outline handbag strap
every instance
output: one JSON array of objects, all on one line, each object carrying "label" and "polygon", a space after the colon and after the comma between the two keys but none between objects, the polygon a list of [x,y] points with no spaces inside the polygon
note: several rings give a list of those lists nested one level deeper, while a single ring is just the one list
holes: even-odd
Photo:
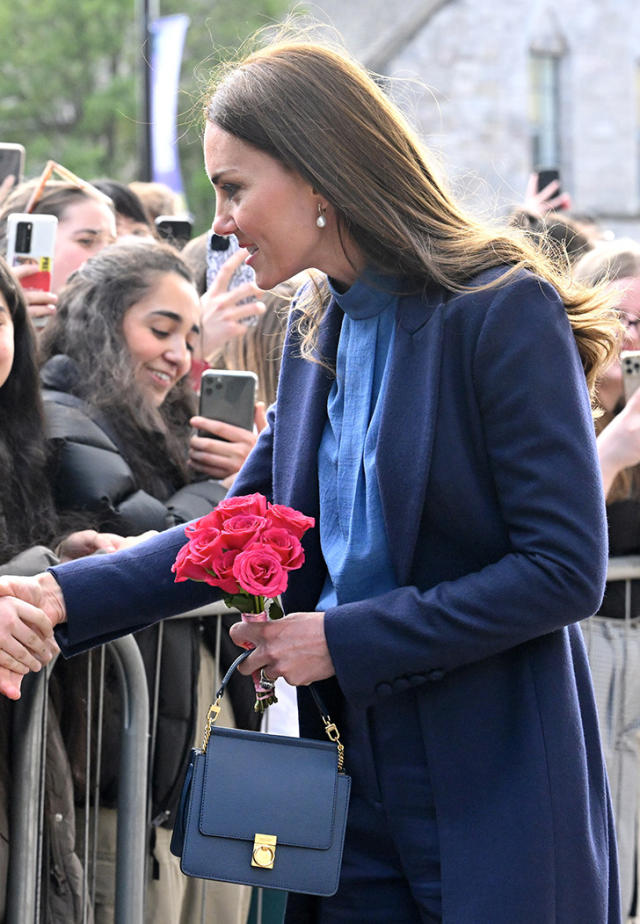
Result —
[{"label": "handbag strap", "polygon": [[[253,649],[249,649],[241,653],[232,663],[223,677],[220,687],[217,692],[215,702],[210,706],[207,715],[202,747],[203,754],[207,748],[212,729],[218,717],[221,707],[221,701],[231,677],[240,664],[251,654]],[[311,683],[308,688],[313,698],[323,723],[325,732],[330,741],[336,744],[338,756],[338,771],[343,773],[344,761],[344,746],[340,739],[340,734],[336,725],[332,722],[322,698],[316,688]]]}]

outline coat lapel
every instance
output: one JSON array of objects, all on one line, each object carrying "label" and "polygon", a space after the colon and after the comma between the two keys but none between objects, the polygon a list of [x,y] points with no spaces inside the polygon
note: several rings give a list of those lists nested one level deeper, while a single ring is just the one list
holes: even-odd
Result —
[{"label": "coat lapel", "polygon": [[401,299],[389,375],[384,400],[377,451],[377,473],[382,506],[393,567],[399,586],[408,583],[415,550],[421,511],[423,507],[430,465],[439,390],[443,332],[444,308],[443,291],[439,290],[429,296],[409,296]]}]

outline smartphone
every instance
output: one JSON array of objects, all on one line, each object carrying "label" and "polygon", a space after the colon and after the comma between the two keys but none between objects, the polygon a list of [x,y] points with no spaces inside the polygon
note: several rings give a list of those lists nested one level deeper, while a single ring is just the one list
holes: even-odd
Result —
[{"label": "smartphone", "polygon": [[33,267],[33,273],[21,278],[20,283],[23,288],[50,291],[57,224],[57,216],[45,214],[10,213],[7,218],[7,261],[11,267],[29,265]]},{"label": "smartphone", "polygon": [[160,215],[155,220],[155,227],[160,237],[178,249],[182,249],[191,238],[193,227],[193,221],[187,216],[182,216]]},{"label": "smartphone", "polygon": [[[202,373],[200,385],[199,411],[200,416],[224,422],[249,430],[253,430],[257,384],[257,375],[249,371],[207,369]],[[198,435],[211,436],[209,432],[200,430]]]},{"label": "smartphone", "polygon": [[12,188],[22,182],[24,170],[25,150],[24,145],[17,143],[0,143],[0,184],[4,181],[8,175],[13,175],[14,180]]},{"label": "smartphone", "polygon": [[[207,247],[207,289],[211,286],[223,264],[231,256],[240,248],[236,235],[222,236],[210,231],[208,236]],[[228,289],[236,288],[246,282],[255,282],[255,274],[252,268],[243,262],[234,273]]]},{"label": "smartphone", "polygon": [[625,400],[627,402],[640,385],[640,351],[622,351],[620,356]]},{"label": "smartphone", "polygon": [[560,184],[560,171],[556,168],[538,168],[537,173],[537,187],[539,192],[554,181],[558,181],[558,189],[555,191],[554,196],[560,195],[562,191]]}]

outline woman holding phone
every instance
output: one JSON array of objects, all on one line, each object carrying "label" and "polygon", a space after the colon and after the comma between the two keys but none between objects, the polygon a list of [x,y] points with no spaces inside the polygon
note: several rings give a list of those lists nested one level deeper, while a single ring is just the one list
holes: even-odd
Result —
[{"label": "woman holding phone", "polygon": [[[173,247],[155,242],[128,242],[109,247],[80,267],[60,293],[58,310],[41,338],[41,373],[54,498],[61,522],[127,536],[163,529],[210,512],[227,492],[219,481],[197,478],[187,462],[195,400],[188,378],[192,353],[200,334],[200,303],[189,270]],[[151,767],[151,853],[156,871],[147,888],[146,920],[178,922],[186,895],[186,883],[167,847],[186,763],[198,726],[198,706],[209,701],[214,686],[216,619],[180,619],[135,635],[145,663],[151,702],[157,684],[159,704],[155,728],[156,747]],[[100,798],[101,853],[94,910],[97,924],[112,922],[119,726],[122,707],[112,658],[107,651]],[[85,716],[88,660],[85,656],[68,663],[60,659],[53,671],[78,800],[84,797],[87,720]],[[209,897],[221,924],[241,924],[248,907],[249,891],[230,886]],[[236,721],[254,726],[253,687],[242,677],[232,693]],[[225,633],[222,669],[233,659],[233,647]]]},{"label": "woman holding phone", "polygon": [[[318,527],[305,535],[306,566],[290,575],[283,620],[233,627],[234,642],[255,648],[241,668],[298,685],[301,734],[324,734],[306,686],[319,681],[330,712],[341,729],[353,785],[339,890],[332,898],[289,896],[289,919],[322,922],[453,922],[461,924],[619,923],[619,901],[611,811],[585,652],[577,622],[599,607],[606,570],[605,518],[588,389],[614,351],[618,326],[601,291],[581,288],[558,275],[514,232],[497,232],[470,220],[436,176],[427,152],[376,82],[341,50],[310,41],[284,41],[256,51],[223,74],[206,101],[205,163],[216,193],[215,233],[236,235],[263,289],[314,266],[317,281],[299,293],[289,326],[276,401],[258,443],[235,483],[234,494],[259,493],[317,518]],[[9,613],[29,601],[44,638],[31,649],[44,660],[48,624],[67,655],[212,596],[209,588],[194,582],[172,585],[170,568],[185,538],[180,527],[98,564],[72,564],[29,582],[2,579],[0,690],[15,696],[9,667],[22,652],[12,641]],[[90,615],[79,603],[88,597],[97,604]]]}]

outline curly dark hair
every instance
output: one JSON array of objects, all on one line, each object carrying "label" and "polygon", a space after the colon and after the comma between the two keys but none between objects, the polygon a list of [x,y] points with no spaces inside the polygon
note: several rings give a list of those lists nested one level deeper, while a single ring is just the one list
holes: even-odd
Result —
[{"label": "curly dark hair", "polygon": [[163,501],[169,496],[168,483],[174,490],[191,480],[186,463],[190,416],[195,412],[195,398],[187,376],[174,386],[159,409],[147,400],[135,380],[135,372],[123,334],[123,318],[127,311],[150,291],[162,275],[173,272],[193,284],[191,273],[174,248],[160,243],[139,241],[112,245],[89,260],[71,276],[60,294],[55,317],[50,320],[41,338],[40,353],[42,363],[59,354],[66,355],[74,361],[77,373],[69,390],[103,414],[127,450],[126,458],[140,487]]}]

